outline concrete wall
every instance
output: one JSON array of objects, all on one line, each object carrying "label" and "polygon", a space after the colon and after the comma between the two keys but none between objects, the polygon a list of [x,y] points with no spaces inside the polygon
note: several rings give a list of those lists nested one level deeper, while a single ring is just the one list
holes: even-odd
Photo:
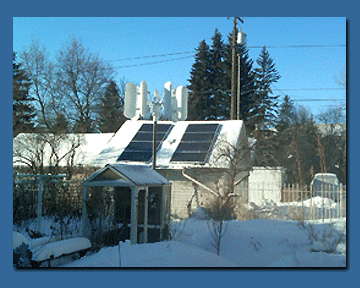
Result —
[{"label": "concrete wall", "polygon": [[281,189],[284,183],[285,179],[285,172],[284,168],[280,167],[253,167],[253,169],[250,173],[249,180],[249,188],[248,192],[249,202],[260,203],[264,199],[272,200],[276,203],[279,203],[281,200]]},{"label": "concrete wall", "polygon": [[[181,170],[156,170],[162,175],[172,182],[171,194],[171,214],[181,217],[188,217],[188,206],[193,212],[199,206],[205,207],[213,197],[207,190],[200,186],[193,184],[194,183],[184,177]],[[194,169],[186,170],[186,174],[195,179],[207,187],[213,190],[216,190],[215,182],[223,175],[223,171],[213,171],[213,170],[198,168],[200,169]],[[245,180],[235,187],[235,194],[247,198],[247,176]],[[247,172],[243,175],[239,175],[238,179],[243,177],[248,174]],[[197,190],[197,198],[195,194],[195,187]]]}]

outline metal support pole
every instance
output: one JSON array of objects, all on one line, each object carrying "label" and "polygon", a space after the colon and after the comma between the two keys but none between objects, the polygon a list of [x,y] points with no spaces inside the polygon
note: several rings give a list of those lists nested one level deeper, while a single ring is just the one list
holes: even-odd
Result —
[{"label": "metal support pole", "polygon": [[130,240],[131,244],[137,244],[137,222],[138,198],[138,187],[133,187],[131,190],[131,225]]},{"label": "metal support pole", "polygon": [[241,87],[240,83],[241,79],[240,58],[240,54],[236,55],[238,56],[238,83],[237,87],[238,85],[237,94],[237,120],[240,120],[240,95]]},{"label": "metal support pole", "polygon": [[144,211],[144,243],[147,243],[148,241],[148,197],[148,187],[145,188]]},{"label": "metal support pole", "polygon": [[38,188],[38,197],[37,214],[37,229],[40,234],[41,229],[42,211],[42,205],[43,187],[43,177],[39,177]]},{"label": "metal support pole", "polygon": [[232,121],[233,120],[235,119],[235,55],[236,35],[236,26],[237,22],[236,21],[236,17],[234,17],[233,22],[232,44],[232,57],[231,84],[231,109],[231,113],[230,117]]},{"label": "metal support pole", "polygon": [[88,218],[86,205],[87,199],[87,187],[85,186],[83,186],[83,190],[82,207],[82,222],[81,233],[83,237],[88,237],[87,232]]},{"label": "metal support pole", "polygon": [[157,144],[156,146],[157,138],[157,122],[155,114],[153,117],[154,118],[153,129],[153,158],[152,167],[155,171],[156,169],[156,158],[157,150],[156,152]]}]

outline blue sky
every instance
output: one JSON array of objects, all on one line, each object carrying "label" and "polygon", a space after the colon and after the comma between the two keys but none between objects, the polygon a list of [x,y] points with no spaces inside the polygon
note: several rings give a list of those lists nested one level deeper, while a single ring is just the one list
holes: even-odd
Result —
[{"label": "blue sky", "polygon": [[[13,50],[19,53],[28,48],[32,40],[38,40],[41,46],[45,46],[51,57],[56,57],[58,52],[72,36],[80,39],[86,48],[93,53],[98,53],[103,60],[110,61],[116,69],[116,81],[124,76],[127,81],[139,83],[144,79],[148,84],[148,90],[153,94],[155,88],[162,94],[164,84],[168,81],[172,81],[174,89],[180,85],[187,85],[194,58],[195,49],[204,38],[209,45],[216,28],[221,32],[225,41],[232,30],[233,21],[224,17],[71,17],[13,17]],[[273,90],[282,97],[287,93],[298,104],[305,106],[315,115],[330,105],[339,105],[345,109],[346,92],[335,80],[346,67],[346,17],[341,17],[243,17],[245,24],[240,24],[247,37],[250,58],[254,61],[254,66],[262,48],[265,44],[282,78],[272,87],[281,91]],[[320,101],[316,99],[332,99],[333,101]],[[176,55],[158,56],[164,54],[174,54]],[[330,45],[343,45],[336,48]],[[303,47],[293,47],[299,44]],[[310,47],[319,45],[323,47]]]},{"label": "blue sky", "polygon": [[[12,9],[2,9],[2,24],[4,40],[7,44],[2,45],[2,70],[6,79],[4,103],[1,109],[2,123],[9,123],[5,128],[6,136],[6,149],[4,155],[4,164],[7,169],[3,169],[4,191],[12,191],[12,170],[6,167],[12,165],[12,138],[10,98],[6,96],[12,94],[9,69],[12,63],[11,50],[19,52],[31,42],[30,29],[35,39],[39,39],[54,54],[63,43],[73,34],[82,38],[84,44],[93,52],[98,52],[103,59],[115,59],[138,56],[185,51],[194,49],[203,38],[210,42],[216,26],[226,36],[232,29],[232,22],[224,17],[213,20],[191,18],[186,21],[198,21],[199,26],[186,29],[182,26],[192,26],[187,22],[177,26],[170,21],[157,27],[157,31],[147,37],[148,41],[142,44],[138,41],[138,35],[146,36],[147,30],[155,30],[154,26],[139,23],[136,19],[117,18],[93,19],[80,25],[81,31],[76,29],[75,20],[71,24],[65,19],[59,24],[40,23],[13,21],[13,16],[45,15],[50,16],[78,16],[159,15],[242,15],[281,15],[344,16],[348,17],[348,76],[349,82],[348,102],[349,154],[349,187],[353,187],[357,178],[359,153],[357,147],[358,137],[355,129],[359,119],[358,111],[359,104],[355,89],[359,59],[358,44],[359,19],[357,5],[354,1],[331,2],[313,1],[290,2],[274,1],[237,1],[232,6],[222,2],[217,5],[209,3],[189,1],[178,2],[158,1],[163,3],[145,2],[129,2],[117,1],[111,4],[105,1],[97,5],[65,0],[60,3],[44,1],[30,1],[18,1],[12,3]],[[305,283],[328,284],[333,287],[347,279],[351,281],[357,279],[358,264],[355,257],[347,257],[350,268],[334,277],[329,277],[329,272],[324,270],[312,271],[286,271],[238,271],[190,271],[136,271],[136,281],[139,285],[150,283],[167,282],[179,287],[191,283],[215,286],[223,285],[225,278],[227,283],[238,283],[241,276],[241,283],[253,285],[255,280],[258,285],[290,281],[294,287],[304,287]],[[284,23],[289,18],[258,18],[244,17],[245,23],[242,27],[248,35],[248,45],[313,44],[333,43],[340,44],[345,42],[345,18],[340,21],[327,20],[328,24],[320,25],[321,18],[313,25],[303,25],[312,19],[304,18],[299,20],[290,18],[290,22]],[[68,273],[55,271],[41,275],[41,282],[37,272],[16,274],[10,265],[3,265],[5,279],[24,285],[34,282],[42,288],[42,283],[51,283],[55,287],[64,287],[68,282],[95,287],[102,287],[105,278],[110,283],[120,280],[119,274],[104,271]],[[169,62],[174,68],[167,71],[167,67],[152,65],[139,67],[141,71],[134,68],[118,70],[118,77],[125,76],[132,81],[150,80],[150,77],[164,75],[162,79],[152,79],[159,91],[163,84],[170,79],[176,85],[182,85],[188,78],[193,59]],[[298,86],[308,88],[308,82],[319,77],[310,77],[305,81],[294,73],[294,57],[305,52],[301,49],[268,49],[273,58],[282,77],[276,87],[290,90],[295,80],[301,81]],[[338,73],[345,60],[341,60],[341,65],[332,71],[324,69],[327,74],[326,83],[318,83],[327,87],[338,87],[333,80],[334,74]],[[2,213],[3,219],[8,219],[11,212],[11,193],[6,193]],[[326,58],[326,54],[346,53],[344,48],[314,49],[314,53]],[[354,218],[359,195],[354,188],[349,205],[350,218]],[[121,271],[121,282],[127,284],[134,281],[134,273],[127,271]],[[327,91],[325,97],[346,97],[342,91]],[[288,94],[294,98],[310,97],[308,92],[292,92]],[[359,255],[358,245],[351,245],[357,241],[349,241],[352,255]],[[261,49],[250,49],[251,57],[255,60]],[[8,263],[12,257],[8,248],[3,259]],[[353,229],[349,240],[356,239],[358,235],[357,229]],[[6,220],[5,229],[12,230],[12,223]],[[328,33],[313,33],[323,27]],[[295,62],[298,66],[309,65],[300,60]],[[118,66],[130,64],[132,62],[120,62],[115,62]],[[172,76],[181,72],[185,75],[176,79]],[[10,243],[11,239],[4,237],[3,242]],[[166,42],[159,36],[167,34]],[[317,102],[304,103],[300,104],[318,105]],[[11,35],[12,23],[15,38]],[[123,21],[121,26],[113,25]],[[95,25],[109,25],[102,28]],[[348,226],[352,229],[353,220]],[[11,43],[13,37],[13,47],[9,47]],[[125,57],[123,52],[130,52]],[[134,34],[137,39],[131,39]],[[326,61],[330,66],[332,61]],[[156,46],[150,47],[155,42]]]}]

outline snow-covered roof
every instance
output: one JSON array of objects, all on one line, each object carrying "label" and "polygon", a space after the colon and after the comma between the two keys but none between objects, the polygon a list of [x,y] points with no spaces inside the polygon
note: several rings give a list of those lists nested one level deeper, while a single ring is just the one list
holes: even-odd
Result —
[{"label": "snow-covered roof", "polygon": [[165,185],[170,183],[167,179],[148,166],[142,165],[115,164],[114,164],[108,164],[103,168],[97,171],[87,179],[84,183],[85,186],[146,186]]},{"label": "snow-covered roof", "polygon": [[[220,155],[227,146],[238,147],[242,145],[248,146],[247,138],[244,123],[240,120],[228,120],[224,121],[180,121],[176,122],[166,121],[157,122],[160,126],[166,124],[171,126],[164,138],[158,149],[156,162],[158,169],[180,169],[192,167],[210,167],[225,168],[228,164],[226,159],[220,159]],[[130,121],[125,122],[99,154],[90,161],[93,166],[103,166],[107,164],[124,163],[138,165],[151,165],[151,161],[143,161],[121,160],[120,156],[127,148],[139,131],[143,124],[152,124],[152,121]],[[182,140],[184,134],[190,124],[198,124],[199,134],[201,134],[201,128],[207,129],[207,124],[217,128],[205,160],[201,162],[191,161],[185,161],[181,160],[175,161],[173,157]]]},{"label": "snow-covered roof", "polygon": [[67,162],[73,156],[71,152],[75,151],[73,162],[74,165],[81,165],[86,166],[90,160],[102,151],[103,147],[107,145],[114,133],[83,133],[76,134],[72,133],[66,134],[56,135],[48,133],[21,133],[13,139],[13,165],[25,165],[31,161],[38,161],[38,157],[43,153],[43,165],[48,166],[56,161],[56,156],[55,158],[52,151],[55,151],[60,160],[58,166],[66,166]]},{"label": "snow-covered roof", "polygon": [[339,136],[343,135],[344,131],[346,134],[346,124],[327,124],[319,123],[321,124],[316,124],[316,126],[322,135],[324,136],[333,134],[334,135]]}]

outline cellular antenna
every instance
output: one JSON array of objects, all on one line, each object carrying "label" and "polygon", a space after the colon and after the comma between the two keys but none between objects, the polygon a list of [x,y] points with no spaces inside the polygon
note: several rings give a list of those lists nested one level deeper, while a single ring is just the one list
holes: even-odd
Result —
[{"label": "cellular antenna", "polygon": [[176,91],[176,97],[178,104],[179,120],[182,121],[186,120],[187,119],[188,105],[188,90],[187,88],[183,86],[179,86]]},{"label": "cellular antenna", "polygon": [[125,95],[124,115],[124,116],[128,118],[132,119],[136,118],[137,102],[137,92],[136,85],[132,83],[128,83],[126,84]]},{"label": "cellular antenna", "polygon": [[172,110],[171,101],[172,82],[170,81],[166,83],[165,82],[164,89],[163,105],[164,107],[164,118],[168,120],[171,119]]},{"label": "cellular antenna", "polygon": [[139,93],[140,91],[139,99],[141,110],[140,109],[140,114],[144,117],[146,117],[148,113],[147,93],[147,85],[146,81],[142,81],[140,84],[140,86]]}]

